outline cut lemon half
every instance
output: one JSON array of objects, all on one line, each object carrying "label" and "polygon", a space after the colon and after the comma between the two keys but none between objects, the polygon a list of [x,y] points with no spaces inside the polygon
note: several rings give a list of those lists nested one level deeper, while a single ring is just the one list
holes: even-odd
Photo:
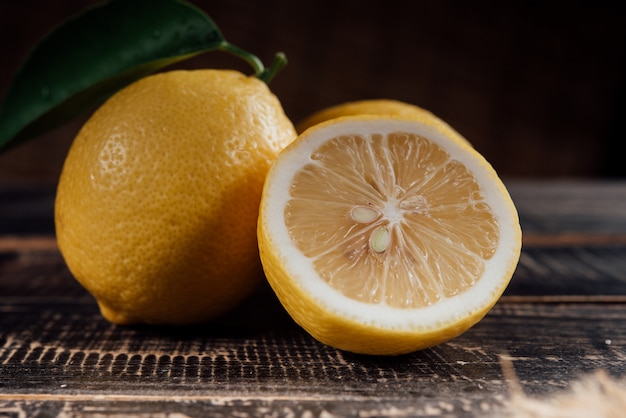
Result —
[{"label": "cut lemon half", "polygon": [[520,256],[521,232],[516,209],[504,185],[488,162],[448,125],[428,116],[405,118],[372,115],[343,117],[321,123],[307,130],[283,150],[271,168],[265,182],[258,225],[259,250],[266,276],[277,297],[293,319],[316,339],[331,346],[356,353],[390,355],[406,353],[429,347],[458,336],[482,319],[497,301],[510,281]]}]

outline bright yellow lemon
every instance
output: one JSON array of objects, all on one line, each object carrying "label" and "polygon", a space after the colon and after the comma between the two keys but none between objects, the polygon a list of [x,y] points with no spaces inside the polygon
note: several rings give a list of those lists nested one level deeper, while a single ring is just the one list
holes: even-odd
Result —
[{"label": "bright yellow lemon", "polygon": [[95,112],[77,136],[66,159],[58,187],[55,211],[56,232],[60,249],[72,274],[97,299],[103,315],[113,323],[150,323],[181,324],[208,320],[227,311],[251,294],[263,280],[256,241],[256,224],[262,187],[268,169],[278,154],[297,134],[278,101],[263,82],[234,71],[214,70],[165,72],[145,78],[120,91]]}]

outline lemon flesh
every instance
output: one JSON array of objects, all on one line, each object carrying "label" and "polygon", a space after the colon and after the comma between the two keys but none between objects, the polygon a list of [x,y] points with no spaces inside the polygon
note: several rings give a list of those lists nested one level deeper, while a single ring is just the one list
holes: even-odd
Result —
[{"label": "lemon flesh", "polygon": [[366,354],[399,354],[434,345],[460,334],[481,319],[497,300],[510,280],[520,254],[521,234],[515,208],[504,186],[488,163],[451,128],[426,115],[422,120],[369,116],[345,117],[322,123],[305,132],[279,156],[266,179],[258,230],[261,255],[267,278],[285,307],[295,320],[317,339],[339,348]]}]

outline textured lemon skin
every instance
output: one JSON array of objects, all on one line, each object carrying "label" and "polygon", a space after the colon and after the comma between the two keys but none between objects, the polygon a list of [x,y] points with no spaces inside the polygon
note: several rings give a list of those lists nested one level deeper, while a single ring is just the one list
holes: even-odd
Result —
[{"label": "textured lemon skin", "polygon": [[[522,234],[513,202],[508,199],[508,211],[515,214],[512,238],[511,259],[504,270],[500,272],[502,278],[499,287],[490,289],[489,297],[481,304],[456,319],[429,329],[421,328],[387,328],[337,314],[323,300],[315,298],[299,284],[298,280],[309,280],[310,278],[296,279],[297,273],[288,270],[286,260],[281,258],[279,243],[274,242],[268,221],[268,209],[272,197],[269,191],[272,179],[280,175],[288,175],[279,171],[281,156],[279,155],[269,172],[264,189],[260,208],[257,234],[259,243],[260,255],[267,280],[281,303],[294,321],[318,341],[336,348],[360,354],[375,355],[398,355],[410,353],[437,345],[461,335],[481,320],[494,306],[506,288],[516,268],[521,248]],[[476,153],[467,140],[442,120],[426,113],[416,118],[438,130],[450,139],[460,144],[470,153]],[[291,143],[282,153],[286,154],[297,148],[307,135],[303,134]],[[497,181],[498,193],[508,197],[508,192],[503,184]],[[319,125],[331,125],[336,121],[323,121]],[[372,116],[355,116],[367,121]],[[341,119],[355,119],[351,117],[341,117]]]},{"label": "textured lemon skin", "polygon": [[437,118],[431,112],[418,106],[397,100],[387,99],[369,99],[347,102],[328,107],[312,114],[301,121],[296,125],[296,129],[299,134],[303,132],[307,129],[322,122],[345,116],[368,115],[386,115],[402,117]]},{"label": "textured lemon skin", "polygon": [[296,131],[299,134],[312,127],[331,120],[344,117],[368,115],[373,116],[386,116],[402,118],[407,118],[419,120],[427,120],[430,124],[437,125],[442,129],[448,132],[457,139],[471,146],[469,141],[464,137],[460,135],[443,120],[428,110],[412,104],[396,100],[388,99],[368,99],[343,103],[323,109],[310,115],[301,121],[296,126]]},{"label": "textured lemon skin", "polygon": [[213,70],[167,72],[145,78],[120,91],[99,108],[80,131],[67,156],[58,186],[55,207],[55,221],[58,244],[71,273],[97,300],[103,315],[114,323],[184,324],[208,320],[229,310],[251,294],[262,280],[256,237],[256,223],[263,182],[270,165],[279,153],[296,135],[278,100],[260,80],[233,71]]}]

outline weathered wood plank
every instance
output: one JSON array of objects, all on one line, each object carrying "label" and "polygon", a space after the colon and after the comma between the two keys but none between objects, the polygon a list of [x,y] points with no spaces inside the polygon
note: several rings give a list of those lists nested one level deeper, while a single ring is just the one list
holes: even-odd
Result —
[{"label": "weathered wood plank", "polygon": [[[434,348],[395,358],[374,358],[341,352],[316,342],[292,322],[266,287],[245,306],[226,317],[201,326],[172,328],[158,327],[117,327],[105,321],[86,292],[72,279],[57,250],[1,253],[0,262],[0,397],[7,408],[51,408],[73,413],[88,408],[140,414],[143,408],[197,415],[197,410],[210,411],[226,403],[232,411],[289,410],[305,412],[336,411],[350,413],[352,408],[364,408],[382,414],[387,407],[413,414],[442,411],[457,416],[473,416],[483,408],[498,409],[509,392],[500,365],[501,356],[511,358],[522,387],[530,394],[545,394],[565,387],[579,375],[601,368],[615,375],[625,374],[626,314],[622,304],[509,304],[501,301],[485,319],[459,338]],[[623,247],[580,249],[552,248],[525,250],[527,259],[517,274],[529,287],[518,287],[517,294],[538,294],[537,288],[552,290],[548,280],[577,282],[605,277],[606,268],[614,280],[623,281]],[[563,255],[568,262],[557,262]],[[96,395],[100,401],[89,401]]]},{"label": "weathered wood plank", "polygon": [[55,185],[51,184],[27,182],[25,183],[18,182],[14,183],[0,183],[0,236],[13,235],[47,235],[52,236],[54,232],[54,222],[53,217],[54,209]]},{"label": "weathered wood plank", "polygon": [[[535,301],[539,297],[563,298],[563,301],[585,300],[589,301],[596,300],[619,301],[623,299],[609,297],[626,297],[626,245],[551,246],[532,246],[523,248],[519,264],[509,286],[504,296],[528,297]],[[0,250],[0,303],[7,303],[22,298],[63,298],[73,300],[90,299],[80,286],[71,276],[57,248],[36,245],[36,249],[22,250]]]},{"label": "weathered wood plank", "polygon": [[[168,411],[181,411],[181,403],[196,403],[206,407],[221,400],[231,405],[243,407],[248,400],[256,407],[292,407],[303,403],[317,409],[365,408],[379,410],[383,405],[417,409],[446,407],[459,416],[465,411],[475,413],[485,405],[497,409],[509,393],[501,367],[502,355],[512,362],[520,384],[531,395],[545,395],[565,388],[574,379],[597,369],[603,369],[616,376],[623,376],[626,357],[626,314],[622,305],[602,304],[498,305],[483,321],[459,338],[431,349],[399,357],[369,357],[342,352],[317,343],[286,318],[273,316],[277,307],[269,307],[269,313],[255,313],[263,319],[254,326],[233,318],[201,327],[172,329],[137,327],[118,327],[103,321],[91,304],[58,307],[24,304],[0,315],[0,399],[61,404],[64,408],[71,404],[90,405],[113,410],[120,399],[125,399],[128,409],[140,404],[150,404],[154,407],[169,403]],[[96,395],[100,401],[89,402]]]},{"label": "weathered wood plank", "polygon": [[518,296],[533,297],[544,296],[556,298],[561,297],[571,300],[572,296],[582,297],[607,296],[626,296],[626,245],[608,245],[524,247],[516,271],[509,286],[505,292],[505,296]]},{"label": "weathered wood plank", "polygon": [[626,181],[595,181],[553,180],[544,182],[514,181],[507,182],[508,188],[518,210],[524,234],[555,234],[574,233],[620,235],[626,234]]},{"label": "weathered wood plank", "polygon": [[30,398],[4,401],[0,397],[0,416],[13,417],[52,417],[75,418],[111,417],[164,418],[211,417],[217,418],[248,417],[383,417],[387,416],[404,417],[421,417],[425,416],[454,417],[494,416],[503,407],[494,403],[484,402],[478,406],[456,399],[439,400],[438,396],[433,399],[397,399],[389,400],[364,396],[353,395],[342,398],[319,396],[308,397],[292,396],[226,396],[182,397],[176,401],[157,397],[105,397],[97,400],[81,396],[50,400],[39,400],[35,401]]},{"label": "weathered wood plank", "polygon": [[[580,233],[615,236],[626,234],[626,181],[595,181],[555,180],[539,182],[531,181],[509,180],[506,184],[519,212],[524,233],[535,235],[556,235],[569,234],[575,236]],[[15,235],[25,236],[32,235],[54,235],[53,213],[54,209],[55,184],[25,183],[20,184],[0,183],[0,236]]]},{"label": "weathered wood plank", "polygon": [[0,188],[0,227],[0,416],[54,416],[79,417],[100,414],[104,416],[252,416],[283,415],[305,416],[404,415],[482,416],[500,409],[510,392],[502,368],[502,359],[510,361],[522,388],[530,395],[547,395],[562,389],[583,374],[602,369],[614,376],[626,376],[626,194],[626,184],[552,182],[542,185],[512,182],[510,189],[520,211],[525,235],[524,249],[515,275],[503,298],[483,321],[456,339],[433,348],[399,357],[370,357],[350,354],[319,344],[290,320],[267,286],[232,314],[198,327],[118,327],[103,320],[93,300],[70,275],[55,245],[52,226],[53,188]]}]

